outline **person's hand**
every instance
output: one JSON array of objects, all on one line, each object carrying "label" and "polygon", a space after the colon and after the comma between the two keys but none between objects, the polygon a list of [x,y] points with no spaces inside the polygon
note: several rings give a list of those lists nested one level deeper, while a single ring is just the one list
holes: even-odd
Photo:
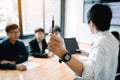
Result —
[{"label": "person's hand", "polygon": [[48,58],[52,57],[54,55],[53,52],[49,52],[48,54]]},{"label": "person's hand", "polygon": [[89,53],[81,49],[77,49],[76,51],[80,51],[80,54],[86,56],[90,55],[89,54]]},{"label": "person's hand", "polygon": [[16,70],[23,71],[27,70],[26,66],[19,64],[17,65],[16,66]]},{"label": "person's hand", "polygon": [[15,61],[3,60],[2,59],[1,64],[6,64],[10,63],[11,64],[15,64]]},{"label": "person's hand", "polygon": [[63,56],[67,51],[63,46],[62,41],[57,35],[53,34],[51,34],[51,37],[48,43],[48,47],[50,51],[51,51],[59,57],[63,57]]}]

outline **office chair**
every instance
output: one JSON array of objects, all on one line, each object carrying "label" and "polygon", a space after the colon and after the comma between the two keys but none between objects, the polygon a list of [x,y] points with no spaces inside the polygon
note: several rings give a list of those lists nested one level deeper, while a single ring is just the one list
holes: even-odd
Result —
[{"label": "office chair", "polygon": [[118,65],[117,72],[115,80],[120,80],[120,44],[119,46],[119,52],[118,61]]}]

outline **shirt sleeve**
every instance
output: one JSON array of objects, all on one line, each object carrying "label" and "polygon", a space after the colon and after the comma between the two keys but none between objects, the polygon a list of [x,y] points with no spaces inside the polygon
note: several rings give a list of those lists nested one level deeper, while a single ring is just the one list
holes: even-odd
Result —
[{"label": "shirt sleeve", "polygon": [[83,69],[82,75],[79,76],[84,80],[96,80],[96,79],[100,73],[101,69],[103,69],[103,67],[102,67],[104,63],[104,53],[103,55],[104,52],[102,48],[100,47],[94,47],[90,53],[88,61],[84,62],[83,61],[83,65],[84,71]]},{"label": "shirt sleeve", "polygon": [[83,63],[84,71],[83,70],[82,75],[83,79],[90,80],[92,80],[94,76],[94,70],[93,72],[92,62],[90,61],[86,61],[88,62]]},{"label": "shirt sleeve", "polygon": [[0,69],[5,69],[5,70],[9,69],[14,70],[16,66],[16,64],[8,64],[10,63],[6,64],[1,64],[0,62]]}]

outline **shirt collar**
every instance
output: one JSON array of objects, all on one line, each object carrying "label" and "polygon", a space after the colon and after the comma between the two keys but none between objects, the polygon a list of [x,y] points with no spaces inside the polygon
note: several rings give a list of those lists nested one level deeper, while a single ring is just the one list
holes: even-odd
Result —
[{"label": "shirt collar", "polygon": [[102,35],[108,34],[110,32],[108,31],[101,31],[96,34],[96,38],[97,38]]}]

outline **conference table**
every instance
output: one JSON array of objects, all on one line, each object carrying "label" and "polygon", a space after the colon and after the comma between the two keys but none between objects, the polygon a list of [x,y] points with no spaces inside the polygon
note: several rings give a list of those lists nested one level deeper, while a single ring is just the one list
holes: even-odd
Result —
[{"label": "conference table", "polygon": [[[28,69],[26,71],[10,70],[0,70],[0,80],[73,80],[75,79],[74,72],[64,63],[59,63],[57,59],[57,58],[54,57],[50,58],[35,58],[31,56],[30,56],[27,62],[25,62],[26,65]],[[79,54],[77,54],[73,55],[77,58],[78,58]]]},{"label": "conference table", "polygon": [[30,62],[36,64],[37,64],[37,66],[31,69],[26,70],[26,71],[10,70],[0,70],[0,80],[73,80],[74,78],[74,74],[72,70],[66,65],[63,63],[62,64],[57,61],[56,59],[52,58],[39,58],[29,57],[28,62]]}]

